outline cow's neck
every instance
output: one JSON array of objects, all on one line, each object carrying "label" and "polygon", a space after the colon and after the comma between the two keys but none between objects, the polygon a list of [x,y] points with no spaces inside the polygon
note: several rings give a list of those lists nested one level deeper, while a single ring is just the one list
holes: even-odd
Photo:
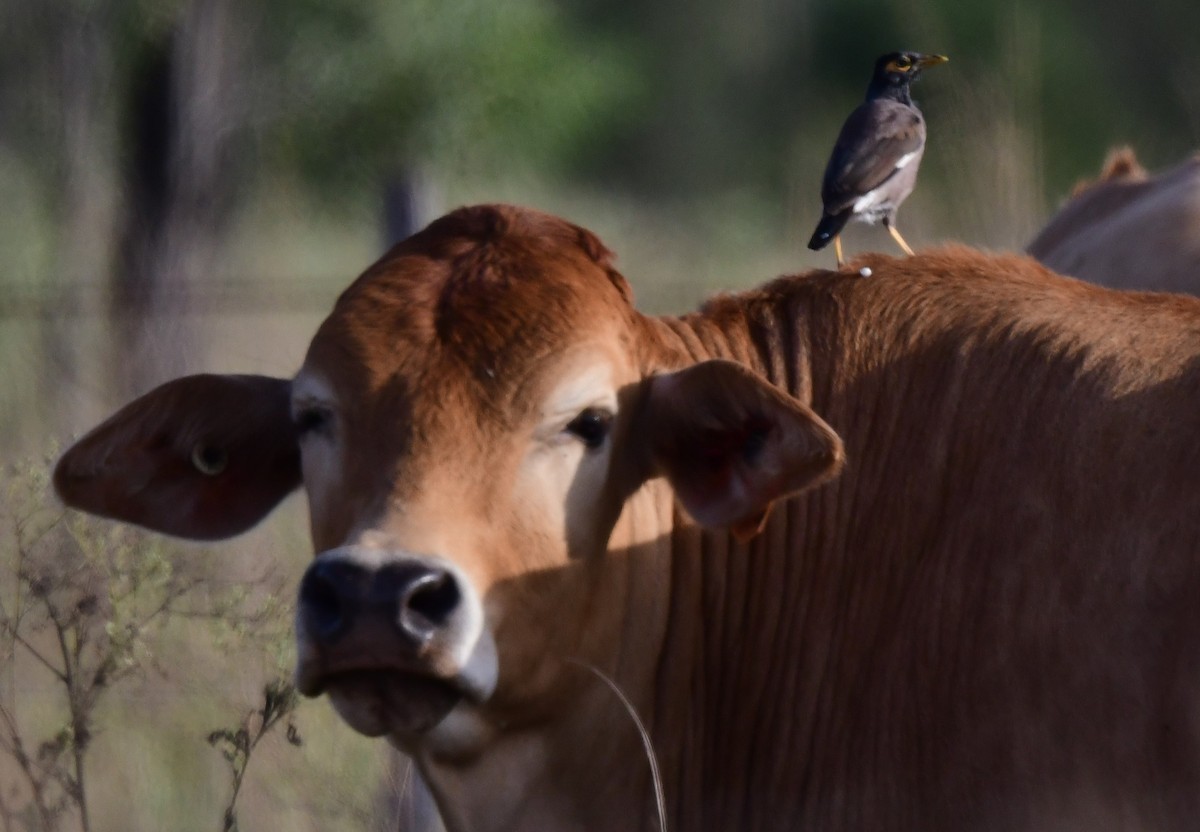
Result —
[{"label": "cow's neck", "polygon": [[[855,308],[861,288],[832,277],[782,281],[750,294],[719,299],[697,315],[659,321],[654,325],[666,353],[682,364],[713,358],[731,359],[753,369],[810,406],[847,439],[852,469],[831,484],[776,506],[762,534],[743,544],[725,532],[704,531],[673,510],[656,563],[670,592],[650,691],[635,699],[654,736],[675,829],[773,830],[827,822],[830,818],[804,817],[811,806],[837,807],[853,797],[827,791],[850,775],[866,801],[880,775],[855,761],[870,757],[844,729],[848,718],[865,731],[861,737],[888,736],[900,747],[920,747],[922,737],[893,737],[880,722],[912,692],[878,675],[883,664],[869,653],[898,613],[873,596],[885,581],[872,580],[873,570],[887,571],[889,580],[911,582],[913,564],[891,559],[886,541],[870,551],[858,536],[880,497],[891,437],[869,425],[874,413],[889,413],[903,405],[906,387],[902,369],[885,385],[858,382],[880,372],[881,357],[897,353],[910,322],[900,315]],[[882,443],[868,465],[860,439],[869,433]],[[830,692],[859,690],[870,686],[861,703],[841,701]],[[746,794],[755,794],[759,816],[747,815]],[[633,618],[658,609],[653,605],[629,608]],[[893,668],[893,678],[905,678],[910,668]],[[925,517],[888,521],[926,523]]]},{"label": "cow's neck", "polygon": [[[886,828],[894,824],[899,792],[912,797],[907,809],[919,817],[928,784],[956,776],[941,769],[955,729],[911,716],[955,712],[963,684],[952,671],[972,659],[979,611],[996,609],[993,594],[1003,578],[1031,593],[1019,560],[988,561],[989,552],[1024,552],[1022,522],[1046,522],[1034,494],[1057,494],[1056,472],[1077,464],[1052,430],[1028,429],[1049,413],[1075,430],[1087,414],[1065,392],[1089,359],[1094,388],[1101,373],[1121,372],[1117,354],[1106,359],[1083,339],[1087,321],[1064,311],[1077,290],[1068,284],[951,281],[933,273],[885,283],[828,275],[790,280],[712,304],[705,314],[657,323],[660,339],[681,362],[726,357],[753,367],[811,406],[845,441],[848,464],[838,479],[776,508],[762,534],[743,545],[724,534],[700,531],[675,514],[669,537],[669,621],[657,657],[653,690],[638,702],[654,733],[676,829]],[[957,588],[940,606],[921,603],[928,586]],[[1030,482],[1016,461],[1028,457],[1042,480]],[[1011,622],[995,619],[995,632],[1006,632]],[[985,513],[975,503],[983,493],[989,501]]]},{"label": "cow's neck", "polygon": [[681,365],[711,359],[732,360],[750,368],[806,403],[812,403],[812,378],[811,353],[805,306],[799,299],[773,293],[761,292],[743,296],[722,297],[709,303],[701,313],[682,317],[656,319],[651,325],[666,362]]},{"label": "cow's neck", "polygon": [[[779,791],[789,804],[810,776],[795,749],[813,742],[821,719],[820,685],[813,677],[825,660],[797,661],[802,654],[814,655],[795,627],[782,626],[785,620],[822,614],[805,609],[814,577],[805,560],[784,554],[817,548],[820,533],[806,521],[806,502],[791,501],[776,508],[763,534],[748,543],[736,542],[728,532],[702,530],[680,513],[662,480],[641,492],[615,533],[640,541],[629,556],[631,601],[620,644],[631,645],[629,662],[618,659],[612,666],[652,732],[674,828],[770,828],[779,818],[748,818],[738,794]],[[801,301],[758,294],[715,301],[702,314],[657,320],[650,323],[668,368],[716,358],[740,362],[807,403],[812,401],[813,377],[805,309]],[[643,794],[633,804],[645,829],[657,826],[644,812],[648,798]],[[779,679],[791,679],[795,694],[779,697]],[[776,737],[776,755],[761,747],[764,737]],[[649,783],[648,773],[636,762],[643,787]],[[653,655],[653,664],[639,667],[640,656]]]}]

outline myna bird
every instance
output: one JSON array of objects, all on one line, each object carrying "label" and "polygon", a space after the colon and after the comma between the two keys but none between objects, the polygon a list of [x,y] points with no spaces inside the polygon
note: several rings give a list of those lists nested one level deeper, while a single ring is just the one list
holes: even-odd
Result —
[{"label": "myna bird", "polygon": [[925,68],[946,62],[946,56],[894,51],[876,60],[865,102],[853,111],[844,123],[825,171],[822,186],[823,215],[808,245],[811,250],[819,250],[833,240],[839,267],[843,264],[840,233],[850,219],[872,224],[882,222],[899,245],[910,256],[913,252],[894,225],[896,211],[913,189],[925,145],[926,129],[922,115],[911,97],[910,86]]}]

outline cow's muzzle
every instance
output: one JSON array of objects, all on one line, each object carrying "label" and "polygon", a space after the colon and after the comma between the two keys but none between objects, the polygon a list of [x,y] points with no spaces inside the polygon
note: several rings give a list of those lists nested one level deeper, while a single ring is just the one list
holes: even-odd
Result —
[{"label": "cow's muzzle", "polygon": [[297,616],[298,660],[296,675],[298,690],[313,697],[327,691],[338,711],[354,729],[369,735],[390,734],[400,736],[418,734],[434,726],[461,700],[482,701],[492,693],[497,677],[495,645],[484,624],[482,606],[470,583],[447,562],[440,559],[357,547],[346,547],[322,553],[309,567],[301,583]]}]

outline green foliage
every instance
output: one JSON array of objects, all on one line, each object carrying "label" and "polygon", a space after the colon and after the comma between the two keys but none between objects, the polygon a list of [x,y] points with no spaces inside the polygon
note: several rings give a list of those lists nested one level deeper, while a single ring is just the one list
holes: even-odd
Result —
[{"label": "green foliage", "polygon": [[425,0],[404,3],[339,1],[275,4],[262,30],[269,59],[263,69],[265,107],[275,114],[264,156],[277,168],[299,170],[307,180],[333,192],[376,181],[393,171],[422,166],[443,174],[484,175],[525,162],[546,171],[562,168],[638,91],[635,59],[613,39],[576,36],[566,16],[549,0],[515,0],[505,3],[476,0],[448,3]]},{"label": "green foliage", "polygon": [[[1131,141],[1154,166],[1174,162],[1200,144],[1200,99],[1195,94],[1200,76],[1191,34],[1200,29],[1200,5],[1186,0],[1163,0],[1147,5],[1076,0],[1055,4],[930,0],[902,5],[866,0],[798,4],[761,0],[733,5],[714,0],[670,0],[650,6],[630,0],[569,0],[567,7],[582,10],[598,28],[614,35],[640,30],[641,59],[647,63],[645,96],[657,106],[615,137],[598,169],[617,175],[643,193],[690,195],[748,186],[776,205],[796,178],[808,183],[815,196],[821,168],[842,119],[863,96],[872,60],[883,52],[901,48],[948,53],[953,63],[928,75],[915,94],[930,115],[931,153],[948,144],[970,145],[976,136],[956,130],[961,122],[1021,131],[1039,168],[1030,174],[1055,199],[1078,177],[1095,172],[1109,145]],[[961,171],[928,171],[922,186],[952,188]],[[995,164],[992,147],[980,147],[972,165]],[[787,148],[799,145],[800,164]]]},{"label": "green foliage", "polygon": [[[555,187],[583,183],[624,199],[630,194],[683,206],[739,193],[788,212],[803,193],[806,217],[837,126],[862,95],[871,60],[882,51],[902,47],[949,53],[953,62],[917,88],[929,116],[931,144],[920,191],[952,205],[928,218],[944,235],[987,243],[1010,242],[1003,233],[974,238],[956,209],[990,198],[980,170],[1024,171],[1019,195],[1000,195],[1007,214],[1042,214],[1077,178],[1094,173],[1108,146],[1131,142],[1151,168],[1172,163],[1200,144],[1200,65],[1195,60],[1191,34],[1200,28],[1200,4],[1184,0],[1135,5],[1109,0],[1070,0],[1057,4],[925,0],[900,6],[873,0],[797,4],[772,0],[669,0],[649,5],[631,0],[411,0],[269,0],[249,5],[224,0],[235,98],[220,124],[197,125],[199,131],[240,137],[225,175],[238,181],[296,181],[338,209],[375,197],[382,181],[415,173],[444,186],[483,181],[494,187],[524,172]],[[115,171],[129,152],[127,109],[146,62],[200,6],[185,0],[51,0],[36,4],[10,4],[0,11],[0,179],[5,156],[23,161],[45,187],[16,206],[34,218],[41,203],[60,220],[78,197],[66,186],[86,170]],[[67,135],[84,129],[93,157],[80,160]],[[80,77],[96,86],[88,95],[68,95]],[[994,225],[998,218],[979,209],[977,221]]]}]

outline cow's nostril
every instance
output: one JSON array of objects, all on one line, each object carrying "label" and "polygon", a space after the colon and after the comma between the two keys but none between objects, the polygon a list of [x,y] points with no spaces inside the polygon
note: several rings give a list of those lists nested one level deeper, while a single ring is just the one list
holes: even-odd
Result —
[{"label": "cow's nostril", "polygon": [[456,582],[450,574],[444,572],[439,575],[432,575],[417,584],[409,594],[407,606],[423,615],[435,624],[443,624],[460,602],[460,593]]},{"label": "cow's nostril", "polygon": [[315,563],[307,572],[302,582],[299,595],[300,609],[306,629],[316,640],[327,643],[336,640],[348,627],[353,611],[353,598],[347,597],[353,590],[354,576],[348,573],[356,569],[345,564],[335,563]]},{"label": "cow's nostril", "polygon": [[436,629],[446,624],[461,601],[461,594],[456,581],[450,573],[440,570],[425,573],[410,583],[403,596],[400,619],[404,629],[419,640],[428,640]]}]

